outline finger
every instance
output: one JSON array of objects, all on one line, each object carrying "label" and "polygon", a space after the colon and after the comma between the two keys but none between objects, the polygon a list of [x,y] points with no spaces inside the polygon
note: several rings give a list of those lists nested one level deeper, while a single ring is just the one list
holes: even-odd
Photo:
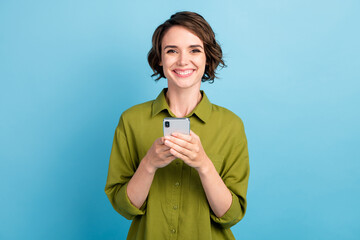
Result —
[{"label": "finger", "polygon": [[181,159],[185,162],[189,161],[189,158],[183,154],[179,152],[172,148],[171,150],[170,148],[170,152],[173,153],[171,154],[177,158]]},{"label": "finger", "polygon": [[151,149],[153,152],[155,154],[159,156],[163,155],[164,153],[165,152],[170,150],[170,147],[167,146],[163,144],[160,145],[156,143],[151,147]]},{"label": "finger", "polygon": [[177,144],[168,140],[166,140],[165,143],[167,146],[171,147],[170,152],[171,154],[171,149],[174,149],[175,150],[183,155],[184,155],[191,158],[192,152],[192,151]]},{"label": "finger", "polygon": [[164,144],[165,138],[163,137],[161,137],[157,139],[159,144]]},{"label": "finger", "polygon": [[163,144],[156,146],[158,149],[162,149],[164,151],[170,148],[169,147],[169,146],[166,145],[164,141],[164,144]]},{"label": "finger", "polygon": [[177,160],[177,157],[171,154],[172,155],[168,157],[164,160],[170,162],[171,162],[175,160],[176,158]]},{"label": "finger", "polygon": [[190,131],[190,136],[191,136],[196,139],[200,139],[198,138],[200,137],[191,130]]},{"label": "finger", "polygon": [[173,156],[170,151],[171,148],[168,148],[168,150],[166,150],[163,154],[164,157],[167,158]]},{"label": "finger", "polygon": [[192,142],[193,136],[185,134],[175,132],[174,134],[173,132],[171,136],[183,139],[184,140],[190,142]]},{"label": "finger", "polygon": [[170,149],[169,147],[164,144],[165,138],[163,137],[159,138],[155,141],[155,148],[158,149],[158,152],[162,152]]},{"label": "finger", "polygon": [[170,137],[166,139],[164,143],[167,146],[172,147],[174,146],[170,143],[175,143],[175,144],[180,146],[189,150],[193,150],[194,148],[193,144],[189,142],[183,140],[179,138],[174,137]]}]

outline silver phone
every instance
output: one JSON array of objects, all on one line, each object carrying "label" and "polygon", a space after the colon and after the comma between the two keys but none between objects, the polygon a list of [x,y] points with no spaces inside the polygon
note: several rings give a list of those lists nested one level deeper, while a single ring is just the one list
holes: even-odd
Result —
[{"label": "silver phone", "polygon": [[190,135],[190,122],[189,118],[164,118],[163,123],[163,128],[164,136],[169,136],[173,133],[176,132],[184,134]]}]

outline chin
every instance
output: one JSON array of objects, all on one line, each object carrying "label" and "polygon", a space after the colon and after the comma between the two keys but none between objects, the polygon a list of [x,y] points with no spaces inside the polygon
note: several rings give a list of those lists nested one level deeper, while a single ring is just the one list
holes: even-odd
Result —
[{"label": "chin", "polygon": [[178,82],[174,83],[173,81],[172,83],[168,83],[168,86],[172,86],[179,89],[187,89],[197,87],[198,84],[196,83],[182,82],[184,83]]}]

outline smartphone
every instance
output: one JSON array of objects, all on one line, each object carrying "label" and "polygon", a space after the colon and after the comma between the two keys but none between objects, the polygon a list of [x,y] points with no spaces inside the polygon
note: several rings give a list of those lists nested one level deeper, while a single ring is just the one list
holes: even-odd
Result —
[{"label": "smartphone", "polygon": [[169,136],[174,132],[190,135],[190,122],[189,118],[164,118],[163,123],[163,128],[164,136]]}]

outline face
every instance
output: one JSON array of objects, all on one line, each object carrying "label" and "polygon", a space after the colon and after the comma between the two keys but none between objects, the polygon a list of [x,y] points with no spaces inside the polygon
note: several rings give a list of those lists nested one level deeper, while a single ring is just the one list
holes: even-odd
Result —
[{"label": "face", "polygon": [[168,87],[181,89],[196,88],[200,89],[201,80],[205,70],[206,61],[206,57],[202,40],[194,34],[182,26],[173,26],[167,31],[163,37],[161,47],[161,61],[160,66],[162,66],[164,74],[168,81]]}]

